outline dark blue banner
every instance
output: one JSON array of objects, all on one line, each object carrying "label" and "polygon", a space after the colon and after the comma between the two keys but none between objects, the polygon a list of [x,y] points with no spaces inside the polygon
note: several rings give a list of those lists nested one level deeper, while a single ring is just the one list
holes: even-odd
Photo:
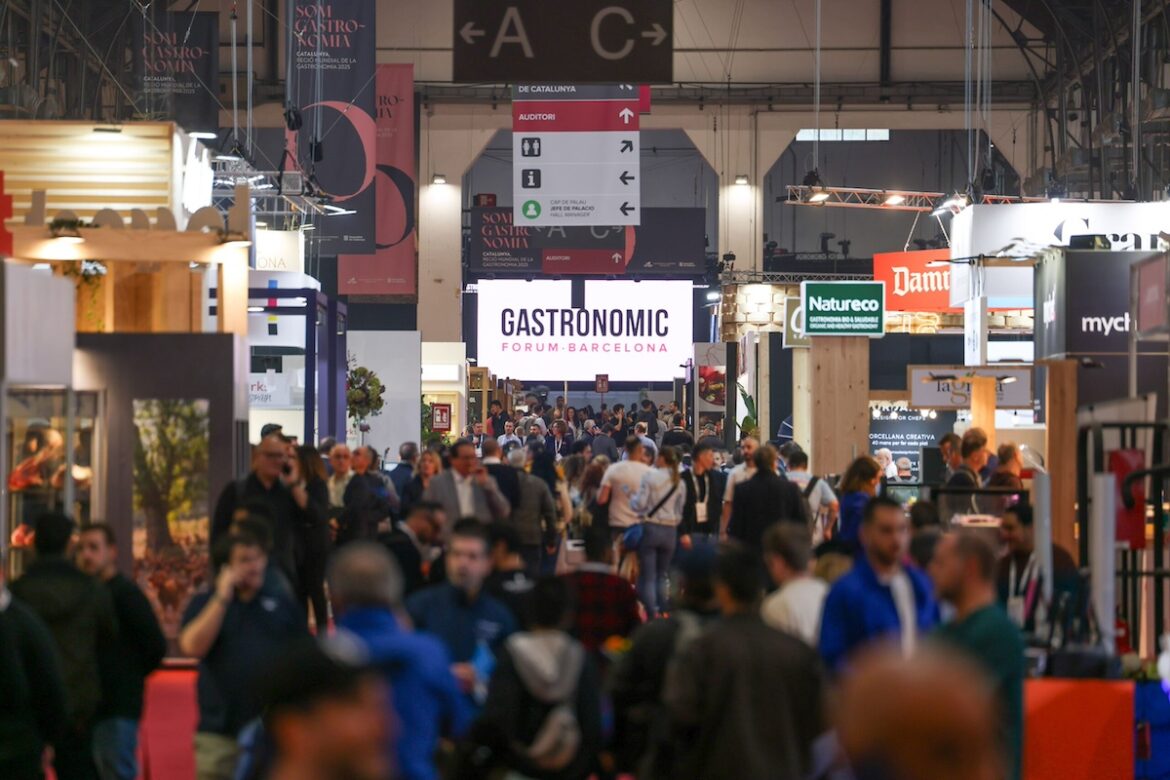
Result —
[{"label": "dark blue banner", "polygon": [[214,132],[219,129],[218,72],[219,58],[218,35],[219,12],[182,13],[178,12],[159,12],[145,16],[136,15],[137,45],[134,55],[135,69],[139,79],[138,112],[145,117],[157,119],[172,119],[186,131]]},{"label": "dark blue banner", "polygon": [[295,0],[293,12],[293,83],[290,88],[293,103],[299,110],[300,129],[287,132],[288,149],[317,194],[328,197],[330,216],[317,221],[321,254],[372,254],[375,250],[375,186],[377,134],[375,120],[375,3],[370,0]]}]

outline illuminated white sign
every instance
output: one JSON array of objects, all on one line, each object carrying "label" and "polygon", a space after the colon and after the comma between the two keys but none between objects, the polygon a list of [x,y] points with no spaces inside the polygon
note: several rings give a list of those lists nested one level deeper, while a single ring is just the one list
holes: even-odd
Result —
[{"label": "illuminated white sign", "polygon": [[583,306],[572,306],[572,282],[566,281],[483,280],[478,283],[478,365],[501,377],[592,382],[598,373],[608,374],[611,382],[636,381],[667,381],[684,373],[683,365],[691,355],[693,328],[692,282],[688,281],[585,281]]}]

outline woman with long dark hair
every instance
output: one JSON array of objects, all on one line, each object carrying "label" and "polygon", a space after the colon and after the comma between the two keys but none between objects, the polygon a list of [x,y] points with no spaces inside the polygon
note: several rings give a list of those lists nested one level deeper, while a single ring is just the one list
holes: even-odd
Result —
[{"label": "woman with long dark hair", "polygon": [[311,604],[318,633],[326,630],[328,619],[324,583],[326,565],[330,544],[330,535],[328,522],[329,496],[325,466],[317,449],[309,446],[298,446],[296,450],[296,457],[288,462],[293,472],[291,492],[299,510],[296,545],[297,553],[297,596],[301,607]]}]

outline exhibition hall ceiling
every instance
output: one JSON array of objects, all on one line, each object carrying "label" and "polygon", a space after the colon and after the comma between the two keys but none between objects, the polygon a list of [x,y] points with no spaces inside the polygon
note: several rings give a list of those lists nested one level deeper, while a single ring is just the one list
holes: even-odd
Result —
[{"label": "exhibition hall ceiling", "polygon": [[[674,23],[674,81],[686,84],[807,84],[812,82],[816,0],[676,0]],[[963,81],[966,0],[944,0],[926,5],[917,0],[891,0],[891,74],[894,82]],[[453,18],[453,0],[378,0],[379,61],[413,62],[419,82],[450,83]],[[879,2],[854,0],[822,3],[822,77],[826,83],[866,84],[879,80],[880,43]],[[1039,33],[1011,10],[996,6],[1004,22],[993,29],[993,77],[998,81],[1030,80],[1028,66],[1009,30],[1019,29],[1021,42],[1044,54]]]}]

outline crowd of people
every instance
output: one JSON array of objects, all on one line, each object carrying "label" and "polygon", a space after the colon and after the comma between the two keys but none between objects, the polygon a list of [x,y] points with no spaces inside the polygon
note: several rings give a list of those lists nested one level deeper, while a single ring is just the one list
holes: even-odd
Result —
[{"label": "crowd of people", "polygon": [[[515,415],[493,402],[489,419],[449,446],[403,444],[394,471],[382,472],[375,448],[324,441],[320,447],[296,446],[274,427],[265,428],[248,476],[223,488],[211,522],[214,575],[184,613],[178,650],[198,662],[198,719],[193,736],[197,778],[372,778],[585,777],[710,778],[1020,777],[1022,736],[1023,626],[1035,620],[1036,561],[1030,507],[1018,502],[1005,514],[1001,540],[941,524],[933,505],[919,501],[909,512],[881,489],[888,473],[876,457],[859,456],[837,480],[812,475],[803,449],[743,438],[725,469],[712,436],[691,437],[676,409],[666,409],[669,427],[650,401],[633,417],[619,404],[599,413],[534,402]],[[133,778],[144,682],[166,648],[149,605],[133,583],[118,575],[116,538],[104,524],[76,529],[69,518],[51,514],[37,523],[37,560],[0,595],[0,712],[0,777],[38,777],[50,762],[60,778]],[[942,679],[964,705],[936,715],[920,741],[888,737],[898,718],[910,718],[914,692]],[[971,430],[958,443],[950,483],[980,477],[987,454],[974,452],[982,432]],[[937,749],[942,733],[969,736],[961,756]],[[881,700],[881,686],[900,680],[905,694]],[[999,471],[1010,473],[1011,453],[1001,449]]]}]

